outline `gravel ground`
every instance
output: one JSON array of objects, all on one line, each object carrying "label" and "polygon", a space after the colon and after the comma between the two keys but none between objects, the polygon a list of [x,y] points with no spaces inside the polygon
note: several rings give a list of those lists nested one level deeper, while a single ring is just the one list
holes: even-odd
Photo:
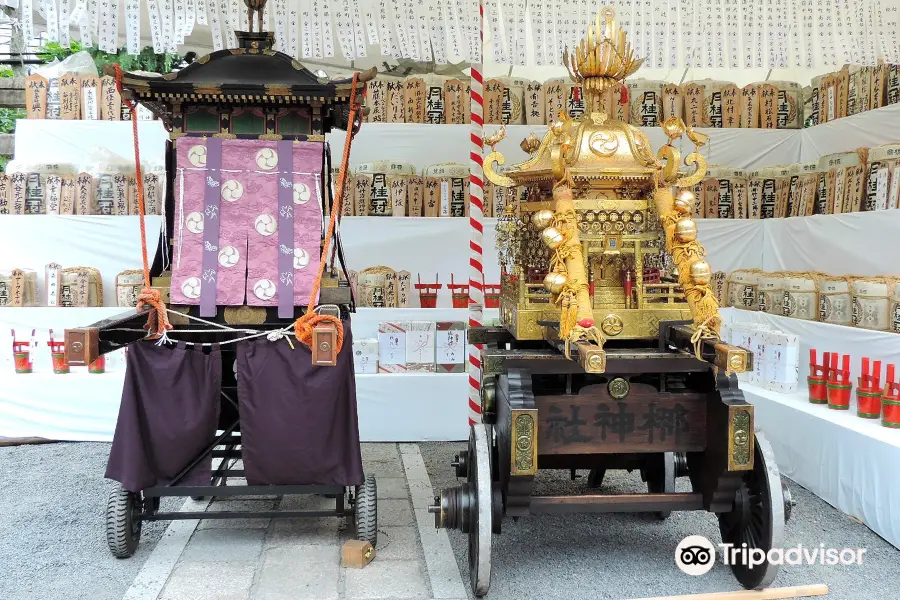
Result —
[{"label": "gravel ground", "polygon": [[[69,600],[73,598],[89,598],[93,600],[120,600],[167,527],[169,522],[144,523],[139,551],[131,559],[117,560],[110,555],[105,542],[105,507],[108,492],[112,484],[103,478],[110,445],[103,443],[61,443],[30,446],[0,447],[0,600]],[[162,500],[164,509],[177,509],[180,500],[168,498]]]},{"label": "gravel ground", "polygon": [[[674,549],[688,535],[703,535],[716,544],[720,541],[716,516],[703,512],[676,512],[664,523],[649,515],[631,514],[540,516],[502,520],[503,534],[493,537],[492,570],[490,597],[498,599],[514,598],[518,600],[562,598],[569,600],[608,600],[736,590],[741,589],[728,568],[719,562],[710,573],[697,578],[683,574],[674,563]],[[897,599],[898,595],[896,568],[900,565],[900,552],[859,522],[844,515],[802,487],[790,483],[795,504],[786,534],[786,546],[867,548],[862,566],[783,566],[774,585],[781,586],[824,583],[830,586],[829,599],[846,600]],[[454,454],[467,446],[462,443],[428,443],[419,445],[435,491],[458,484],[449,464]],[[584,489],[587,471],[582,479],[571,481],[567,472],[538,472],[536,494],[565,494]],[[608,493],[643,492],[647,489],[636,472],[608,471],[601,491]],[[459,532],[449,531],[450,540],[468,591],[467,538]],[[679,479],[679,491],[690,491],[686,479]]]}]

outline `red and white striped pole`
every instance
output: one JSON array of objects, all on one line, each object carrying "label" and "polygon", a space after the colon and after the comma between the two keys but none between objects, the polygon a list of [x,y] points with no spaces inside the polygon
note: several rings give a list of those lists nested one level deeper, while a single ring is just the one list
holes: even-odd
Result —
[{"label": "red and white striped pole", "polygon": [[[470,158],[470,208],[469,212],[470,234],[469,321],[469,327],[480,327],[483,323],[484,294],[483,289],[483,220],[484,198],[483,149],[483,86],[482,63],[484,53],[483,46],[483,2],[478,0],[479,14],[478,27],[479,39],[477,47],[478,56],[471,66],[470,107],[471,137]],[[482,419],[481,400],[481,355],[482,345],[468,344],[469,359],[468,364],[469,386],[469,425],[480,423]]]}]

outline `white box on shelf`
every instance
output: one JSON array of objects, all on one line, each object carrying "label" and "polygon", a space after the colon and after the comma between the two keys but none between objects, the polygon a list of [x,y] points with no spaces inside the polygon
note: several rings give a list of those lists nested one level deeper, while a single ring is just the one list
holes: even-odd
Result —
[{"label": "white box on shelf", "polygon": [[354,369],[356,374],[374,374],[378,372],[378,360],[379,356],[378,349],[378,339],[372,338],[353,340],[353,349]]},{"label": "white box on shelf", "polygon": [[410,322],[379,322],[378,345],[378,373],[402,373],[407,371],[407,332]]},{"label": "white box on shelf", "polygon": [[435,339],[436,323],[432,321],[413,321],[409,323],[406,335],[406,352],[407,370],[417,372],[435,372]]},{"label": "white box on shelf", "polygon": [[772,344],[769,352],[771,356],[766,387],[771,390],[782,393],[794,393],[798,390],[799,374],[799,336],[776,331],[769,334]]}]

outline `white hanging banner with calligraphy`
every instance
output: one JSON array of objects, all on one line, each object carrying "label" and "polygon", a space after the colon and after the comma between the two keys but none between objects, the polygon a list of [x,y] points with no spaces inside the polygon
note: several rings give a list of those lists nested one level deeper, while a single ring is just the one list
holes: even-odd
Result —
[{"label": "white hanging banner with calligraphy", "polygon": [[877,44],[877,30],[875,24],[875,14],[874,0],[867,0],[862,6],[862,16],[863,30],[865,34],[865,46],[866,64],[872,65],[877,64],[878,57]]},{"label": "white hanging banner with calligraphy", "polygon": [[375,4],[376,0],[361,0],[362,9],[361,11],[366,33],[366,40],[369,45],[379,45],[379,36],[378,21]]},{"label": "white hanging banner with calligraphy", "polygon": [[740,68],[742,65],[742,45],[740,19],[740,0],[724,0],[724,5],[725,27],[727,48],[727,66],[732,69]]},{"label": "white hanging banner with calligraphy", "polygon": [[450,54],[456,60],[465,56],[463,52],[463,45],[460,32],[459,15],[460,0],[445,0],[446,10],[446,16],[445,23],[447,40],[450,47]]},{"label": "white hanging banner with calligraphy", "polygon": [[185,0],[185,20],[182,27],[183,36],[189,36],[193,31],[193,29],[196,22],[196,0]]},{"label": "white hanging banner with calligraphy", "polygon": [[829,2],[826,0],[826,10],[828,4],[832,4],[834,9],[834,16],[837,26],[836,30],[837,38],[837,50],[842,61],[848,63],[853,61],[852,51],[850,47],[850,40],[849,36],[852,29],[851,15],[849,13],[849,7],[845,11],[845,0],[838,0],[835,2]]},{"label": "white hanging banner with calligraphy", "polygon": [[[322,2],[328,0],[310,0],[312,3],[312,22],[311,26],[312,34],[312,39],[313,57],[317,59],[324,58],[322,34],[322,29],[321,25],[323,21]],[[285,16],[286,20],[286,30],[289,22],[288,12],[290,10],[286,8]]]},{"label": "white hanging banner with calligraphy", "polygon": [[[41,0],[41,7],[43,10],[46,22],[47,32],[49,39],[54,40],[59,40],[59,29],[58,14],[56,0]],[[108,4],[110,0],[106,0]]]},{"label": "white hanging banner with calligraphy", "polygon": [[491,39],[493,50],[493,61],[499,64],[507,64],[507,59],[508,55],[505,46],[506,37],[502,34],[501,21],[499,0],[486,0],[486,16],[489,22],[491,34]]},{"label": "white hanging banner with calligraphy", "polygon": [[229,0],[227,16],[229,29],[232,38],[231,47],[236,47],[236,37],[233,32],[241,29],[241,24],[240,26],[243,2],[240,0]]},{"label": "white hanging banner with calligraphy", "polygon": [[404,0],[404,14],[409,55],[406,55],[416,61],[424,60],[421,52],[422,47],[419,41],[418,30],[418,21],[413,0]]},{"label": "white hanging banner with calligraphy", "polygon": [[526,0],[516,0],[515,7],[516,39],[516,49],[515,60],[517,65],[523,66],[527,66],[527,45],[526,40],[528,35],[526,17]]},{"label": "white hanging banner with calligraphy", "polygon": [[878,30],[881,41],[881,53],[885,61],[892,63],[897,63],[900,59],[900,44],[898,44],[898,38],[897,29],[900,24],[898,21],[899,10],[896,2],[892,0],[878,0]]},{"label": "white hanging banner with calligraphy", "polygon": [[[162,32],[161,18],[158,5],[160,0],[147,0],[147,8],[150,24],[151,41],[153,46],[154,53],[160,54],[165,51],[164,42]],[[210,26],[213,42],[213,49],[217,50],[221,49],[221,34],[218,28]]]},{"label": "white hanging banner with calligraphy", "polygon": [[333,30],[334,32],[334,9],[331,2],[325,1],[322,7],[322,18],[324,30],[322,37],[322,43],[323,53],[325,58],[331,58],[335,56],[334,41]]},{"label": "white hanging banner with calligraphy", "polygon": [[[23,36],[25,40],[30,40],[34,32],[33,7],[32,0],[21,0],[22,22],[22,26]],[[85,40],[84,35],[84,30],[87,30],[88,34],[88,41],[90,41],[90,27],[84,26],[82,32],[82,44]],[[87,47],[91,47],[89,43]]]},{"label": "white hanging banner with calligraphy", "polygon": [[[641,48],[643,54],[646,58],[645,65],[649,68],[656,68],[656,58],[653,51],[653,33],[654,35],[653,25],[654,13],[652,0],[639,0],[641,8],[641,26],[644,31]],[[576,36],[580,34],[580,32],[576,32]]]},{"label": "white hanging banner with calligraphy", "polygon": [[136,55],[140,53],[140,14],[141,8],[139,0],[126,0],[125,5],[126,37],[126,43],[127,51],[131,54]]},{"label": "white hanging banner with calligraphy", "polygon": [[531,7],[531,35],[534,40],[534,49],[535,65],[540,66],[545,65],[544,30],[544,6],[543,2],[536,2]]},{"label": "white hanging banner with calligraphy", "polygon": [[355,54],[355,45],[350,14],[350,4],[351,0],[342,0],[341,7],[337,11],[335,16],[339,46],[344,57],[348,61],[353,59]]},{"label": "white hanging banner with calligraphy", "polygon": [[[788,10],[788,23],[791,59],[789,63],[793,66],[803,66],[805,58],[803,54],[803,50],[804,38],[803,33],[800,2],[795,2],[787,0]],[[804,0],[803,4],[808,3]]]},{"label": "white hanging banner with calligraphy", "polygon": [[300,28],[299,15],[300,10],[297,2],[292,2],[288,0],[287,6],[288,10],[287,14],[288,42],[286,53],[294,59],[300,58]]},{"label": "white hanging banner with calligraphy", "polygon": [[[826,65],[837,65],[839,60],[838,57],[838,51],[839,45],[835,43],[836,34],[835,29],[835,0],[818,0],[819,4],[818,8],[822,16],[822,20],[819,24],[820,48],[823,53],[823,63]],[[839,59],[843,62],[843,58]]]},{"label": "white hanging banner with calligraphy", "polygon": [[163,44],[165,48],[165,52],[171,52],[176,49],[176,41],[174,35],[174,23],[173,19],[174,13],[174,0],[161,0],[160,8],[162,21]]},{"label": "white hanging banner with calligraphy", "polygon": [[681,40],[683,61],[679,61],[679,66],[691,67],[693,64],[693,55],[695,51],[694,44],[694,4],[693,0],[679,0],[680,27],[679,28]]},{"label": "white hanging banner with calligraphy", "polygon": [[813,69],[816,64],[816,59],[814,55],[818,53],[818,48],[816,44],[815,31],[815,16],[813,0],[804,0],[800,5],[799,10],[803,33],[801,49],[798,59],[798,65]]},{"label": "white hanging banner with calligraphy", "polygon": [[430,38],[430,33],[428,9],[420,2],[413,5],[418,33],[420,53],[420,60],[428,61],[433,60],[433,56]]},{"label": "white hanging banner with calligraphy", "polygon": [[[657,10],[654,13],[654,21],[655,43],[654,54],[655,62],[658,68],[667,68],[671,66],[668,62],[669,54],[666,47],[666,40],[668,31],[668,10]],[[662,8],[666,9],[666,0],[662,0]],[[670,35],[674,35],[673,31]]]},{"label": "white hanging banner with calligraphy", "polygon": [[117,26],[116,28],[117,19],[113,19],[112,0],[102,0],[100,4],[98,39],[98,48],[102,51],[110,53],[117,53]]},{"label": "white hanging banner with calligraphy", "polygon": [[789,46],[788,29],[790,22],[787,7],[787,3],[791,0],[774,0],[773,25],[775,29],[775,42],[776,46],[774,62],[769,64],[769,68],[788,68],[788,63]]},{"label": "white hanging banner with calligraphy", "polygon": [[681,55],[679,45],[680,28],[679,17],[679,12],[680,4],[679,0],[668,0],[668,5],[666,13],[667,24],[666,27],[668,31],[667,36],[667,45],[665,51],[667,56],[666,60],[669,68],[675,68],[681,65],[680,59]]},{"label": "white hanging banner with calligraphy", "polygon": [[207,0],[196,0],[196,24],[201,25],[208,25],[207,6]]},{"label": "white hanging banner with calligraphy", "polygon": [[[302,58],[310,58],[314,56],[313,41],[313,13],[311,0],[300,0],[300,21],[302,24],[302,33],[300,38],[302,53]],[[280,27],[280,32],[276,34],[278,37],[283,36],[287,29],[287,10],[284,4],[285,0],[283,0],[275,5],[276,32]]]},{"label": "white hanging banner with calligraphy", "polygon": [[766,63],[766,23],[765,18],[766,14],[766,6],[764,2],[760,0],[756,0],[753,5],[755,29],[754,66],[758,68],[763,68]]},{"label": "white hanging banner with calligraphy", "polygon": [[[208,13],[209,29],[212,33],[213,39],[213,50],[217,51],[225,49],[225,43],[222,36],[222,21],[219,12],[219,4],[218,0],[209,0]],[[159,29],[159,15],[158,11],[154,10],[153,5],[159,0],[148,0],[149,4],[148,9],[150,13],[150,26],[154,30]],[[153,44],[154,52],[160,52],[156,50],[156,40],[154,39]]]},{"label": "white hanging banner with calligraphy", "polygon": [[443,12],[443,4],[441,0],[435,0],[437,1],[429,6],[429,25],[431,44],[434,55],[434,59],[437,64],[447,64],[447,55],[446,30]]},{"label": "white hanging banner with calligraphy", "polygon": [[186,19],[186,11],[185,0],[174,0],[173,11],[174,18],[173,23],[172,39],[176,45],[182,45],[184,42],[184,23]]},{"label": "white hanging banner with calligraphy", "polygon": [[395,14],[391,3],[387,0],[380,0],[379,9],[379,21],[380,33],[379,38],[381,42],[382,55],[387,56],[400,57],[400,49],[395,27]]},{"label": "white hanging banner with calligraphy", "polygon": [[61,0],[58,6],[59,41],[62,46],[69,46],[70,42],[69,33],[69,25],[70,21],[69,14],[69,0]]},{"label": "white hanging banner with calligraphy", "polygon": [[351,6],[351,16],[353,31],[354,43],[356,50],[355,58],[360,58],[367,57],[367,41],[363,16],[361,11],[360,2],[354,1]]},{"label": "white hanging banner with calligraphy", "polygon": [[[90,27],[87,0],[73,0],[69,17],[70,24],[79,26],[79,38],[81,43],[84,48],[89,48],[93,47],[92,33]],[[30,11],[32,5],[31,0],[22,0],[21,4],[23,15],[22,29],[24,38],[28,40],[31,36],[31,24],[26,22],[28,16],[31,16],[33,22],[33,14],[31,15],[25,11]]]}]

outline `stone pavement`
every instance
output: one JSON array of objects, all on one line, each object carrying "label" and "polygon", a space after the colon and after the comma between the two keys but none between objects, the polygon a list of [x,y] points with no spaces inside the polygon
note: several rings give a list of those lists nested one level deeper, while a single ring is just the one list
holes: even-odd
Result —
[{"label": "stone pavement", "polygon": [[[445,532],[434,530],[433,517],[425,510],[434,493],[416,444],[363,444],[364,471],[377,477],[379,538],[374,561],[362,570],[340,567],[340,546],[355,535],[352,517],[344,525],[338,517],[311,519],[235,519],[172,523],[168,532],[124,597],[129,600],[391,600],[465,599],[467,594]],[[206,510],[285,510],[333,508],[335,500],[317,496],[275,496],[258,499],[247,498],[209,502]],[[189,500],[184,510],[195,510],[197,504]]]}]

